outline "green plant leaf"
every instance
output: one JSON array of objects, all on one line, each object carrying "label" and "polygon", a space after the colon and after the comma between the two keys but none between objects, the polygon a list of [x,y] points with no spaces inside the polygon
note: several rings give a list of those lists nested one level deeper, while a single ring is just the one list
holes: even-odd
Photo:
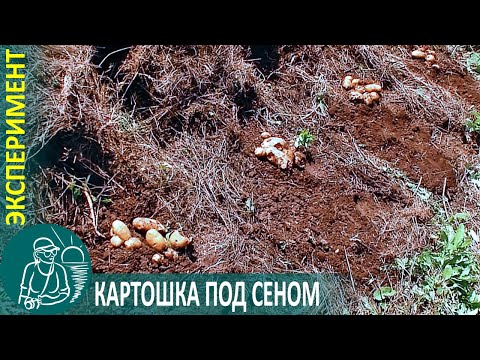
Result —
[{"label": "green plant leaf", "polygon": [[305,130],[301,130],[301,131],[296,137],[294,145],[297,148],[303,148],[307,149],[315,140],[315,136],[311,134],[309,130],[307,129],[303,129]]},{"label": "green plant leaf", "polygon": [[468,220],[469,216],[469,214],[465,213],[457,213],[451,217],[454,220],[464,220],[464,221]]},{"label": "green plant leaf", "polygon": [[480,74],[480,53],[473,52],[467,60],[467,66],[472,70]]},{"label": "green plant leaf", "polygon": [[373,296],[376,301],[381,301],[389,297],[395,296],[396,292],[397,291],[390,287],[381,287],[374,292]]},{"label": "green plant leaf", "polygon": [[451,265],[447,265],[444,269],[443,274],[443,279],[446,280],[450,279],[453,276],[454,272],[454,271]]},{"label": "green plant leaf", "polygon": [[445,248],[447,252],[451,253],[456,251],[463,240],[465,233],[465,229],[463,224],[460,224],[457,230],[458,231],[454,231],[452,227],[450,226],[447,227],[448,233],[448,238],[447,243]]}]

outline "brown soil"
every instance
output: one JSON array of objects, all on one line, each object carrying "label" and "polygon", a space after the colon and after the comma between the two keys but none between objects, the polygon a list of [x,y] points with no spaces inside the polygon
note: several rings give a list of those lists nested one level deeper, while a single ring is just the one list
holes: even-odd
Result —
[{"label": "brown soil", "polygon": [[[395,108],[391,110],[383,106],[373,108],[360,106],[354,107],[343,104],[338,107],[333,107],[331,113],[339,119],[356,139],[379,157],[390,162],[403,171],[413,180],[418,181],[422,180],[421,184],[429,190],[437,192],[442,191],[444,179],[447,178],[447,187],[455,187],[456,183],[455,177],[448,155],[443,155],[440,150],[433,146],[431,142],[431,129],[427,128],[421,119],[411,119],[404,110]],[[451,156],[455,156],[454,152]]]},{"label": "brown soil", "polygon": [[[205,147],[226,138],[229,167],[243,187],[237,202],[235,229],[228,227],[225,220],[213,212],[203,224],[197,220],[190,220],[191,208],[196,205],[191,199],[185,183],[178,179],[160,187],[142,170],[150,164],[133,150],[117,155],[102,167],[120,185],[112,196],[113,204],[103,205],[98,212],[98,230],[107,236],[112,222],[118,218],[129,224],[137,216],[154,217],[174,228],[184,224],[184,233],[195,240],[181,255],[179,261],[160,265],[152,264],[151,257],[156,252],[146,246],[136,251],[112,248],[108,240],[94,235],[88,216],[81,221],[71,217],[67,224],[83,238],[89,247],[95,272],[237,272],[334,270],[344,274],[351,272],[356,282],[367,285],[369,280],[382,274],[383,265],[390,263],[402,247],[419,247],[401,234],[411,231],[412,225],[427,224],[432,216],[430,208],[419,203],[412,194],[386,173],[364,161],[360,161],[352,140],[366,154],[402,171],[409,179],[436,194],[455,196],[463,169],[462,161],[477,151],[474,144],[464,144],[461,128],[442,129],[442,119],[413,114],[404,104],[386,101],[390,90],[386,89],[379,105],[370,106],[350,103],[342,89],[328,101],[329,109],[328,120],[322,123],[317,137],[318,145],[312,148],[308,165],[303,169],[282,171],[254,156],[254,149],[262,142],[258,135],[265,130],[288,138],[297,127],[273,130],[263,121],[251,118],[250,113],[268,102],[258,87],[244,87],[243,91],[238,90],[234,98],[240,121],[234,125],[214,124],[205,131],[199,129],[198,124],[208,118],[201,106],[189,119],[170,116],[150,122],[152,139],[161,138],[159,148],[169,150],[169,146],[162,142],[168,134],[171,149],[178,140],[176,134],[206,134]],[[409,68],[457,94],[468,104],[480,105],[478,83],[445,60],[446,67],[441,72],[425,68],[422,63],[406,58]],[[273,96],[297,100],[308,93],[296,89],[302,85],[299,79],[283,79],[281,72],[266,82]],[[279,53],[278,68],[293,63],[295,51],[286,47]],[[247,198],[254,199],[255,213],[246,212],[243,205]],[[180,189],[185,189],[185,199],[172,196]],[[233,235],[235,241],[226,245],[221,240]],[[187,107],[202,97],[203,93],[188,102]],[[219,205],[228,202],[216,194]],[[76,205],[70,204],[66,211],[73,213]],[[340,72],[335,80],[339,84],[344,73]],[[117,141],[128,142],[128,136]],[[302,57],[302,61],[316,61]],[[432,136],[440,131],[441,137]],[[140,116],[147,117],[146,110]],[[222,68],[222,74],[229,72]]]},{"label": "brown soil", "polygon": [[468,103],[474,105],[478,108],[480,105],[480,87],[477,81],[471,76],[466,69],[460,67],[458,63],[451,59],[448,55],[443,52],[439,52],[438,55],[440,69],[435,69],[427,67],[421,60],[410,60],[409,65],[413,69],[420,74],[422,74],[448,90],[452,93],[458,95]]}]

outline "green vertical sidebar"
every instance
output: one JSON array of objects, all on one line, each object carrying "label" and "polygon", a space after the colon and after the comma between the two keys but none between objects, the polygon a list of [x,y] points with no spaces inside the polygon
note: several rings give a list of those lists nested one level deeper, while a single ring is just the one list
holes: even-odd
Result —
[{"label": "green vertical sidebar", "polygon": [[[37,86],[38,72],[41,56],[40,48],[37,46],[23,45],[0,45],[0,112],[1,116],[0,141],[0,242],[0,267],[2,266],[4,249],[8,241],[24,227],[36,223],[35,218],[35,211],[33,207],[33,199],[32,172],[35,168],[29,164],[35,149],[33,147],[35,134],[38,130],[38,124],[37,120],[39,112],[38,106],[40,95],[36,92]],[[25,192],[20,196],[25,196],[25,200],[20,203],[25,204],[25,209],[20,211],[25,215],[26,221],[24,225],[18,224],[13,224],[7,225],[6,220],[7,211],[6,170],[7,165],[6,158],[6,140],[8,136],[6,133],[8,126],[6,122],[6,112],[8,105],[6,98],[6,76],[7,72],[6,63],[6,53],[7,49],[12,53],[21,54],[25,54],[25,58],[20,61],[25,64],[25,68],[21,70],[25,75],[25,99],[24,101],[25,123],[21,125],[25,132],[23,135],[15,135],[22,144],[25,144],[25,153],[26,157],[25,168],[23,172],[25,176]],[[0,279],[0,314],[9,314],[16,313],[15,308],[4,292],[3,285]],[[16,174],[21,173],[17,170]]]}]

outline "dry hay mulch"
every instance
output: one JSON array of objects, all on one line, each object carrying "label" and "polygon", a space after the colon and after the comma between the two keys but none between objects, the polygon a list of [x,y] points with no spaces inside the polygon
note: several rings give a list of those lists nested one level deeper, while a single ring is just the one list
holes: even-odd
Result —
[{"label": "dry hay mulch", "polygon": [[[133,46],[110,55],[101,49],[87,46],[43,47],[46,98],[42,128],[37,137],[38,154],[36,158],[42,169],[37,178],[40,220],[55,222],[75,230],[89,247],[95,272],[304,272],[335,271],[352,275],[355,281],[366,286],[376,279],[384,280],[383,267],[398,256],[420,249],[430,242],[432,208],[415,196],[407,182],[432,192],[437,201],[443,193],[454,209],[465,209],[476,215],[479,192],[472,191],[465,176],[465,166],[478,160],[476,144],[463,142],[463,122],[472,104],[478,104],[478,84],[470,80],[444,48],[438,48],[440,70],[427,69],[410,57],[410,47],[374,46],[284,46],[268,49],[276,55],[273,65],[264,59],[256,60],[257,53],[247,46]],[[173,228],[180,228],[194,240],[177,262],[161,267],[149,261],[154,251],[145,246],[136,252],[110,248],[108,240],[94,232],[107,236],[112,220],[119,219],[129,223],[138,215],[157,219]],[[316,136],[307,168],[282,171],[254,156],[262,130],[291,140],[304,127]],[[352,104],[340,85],[346,74],[378,81],[384,89],[379,105]],[[95,200],[92,218],[85,191]],[[456,92],[462,78],[466,89]]]}]

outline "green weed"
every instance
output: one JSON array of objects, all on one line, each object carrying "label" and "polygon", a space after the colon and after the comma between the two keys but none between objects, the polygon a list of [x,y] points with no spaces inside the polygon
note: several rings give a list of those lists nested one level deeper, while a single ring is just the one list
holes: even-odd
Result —
[{"label": "green weed", "polygon": [[75,202],[82,194],[81,188],[77,185],[76,185],[75,181],[71,181],[69,185],[68,184],[68,188],[71,192],[74,200]]},{"label": "green weed", "polygon": [[480,74],[480,53],[474,52],[473,51],[467,60],[467,65],[468,69],[477,73],[478,74]]},{"label": "green weed", "polygon": [[480,112],[476,111],[474,111],[470,113],[473,117],[473,120],[467,120],[465,124],[468,131],[478,133],[476,134],[480,134]]},{"label": "green weed", "polygon": [[302,148],[306,150],[310,147],[315,140],[315,136],[313,134],[312,135],[308,129],[302,129],[299,134],[296,136],[294,146],[297,148]]},{"label": "green weed", "polygon": [[480,295],[477,290],[480,279],[480,265],[478,257],[472,247],[473,243],[478,243],[478,236],[473,230],[467,231],[464,223],[468,218],[468,214],[460,213],[448,218],[444,223],[438,235],[434,237],[436,241],[433,249],[426,250],[410,258],[396,259],[397,268],[408,275],[415,283],[408,291],[414,296],[420,307],[428,307],[430,312],[442,314],[476,314],[480,306]]}]

